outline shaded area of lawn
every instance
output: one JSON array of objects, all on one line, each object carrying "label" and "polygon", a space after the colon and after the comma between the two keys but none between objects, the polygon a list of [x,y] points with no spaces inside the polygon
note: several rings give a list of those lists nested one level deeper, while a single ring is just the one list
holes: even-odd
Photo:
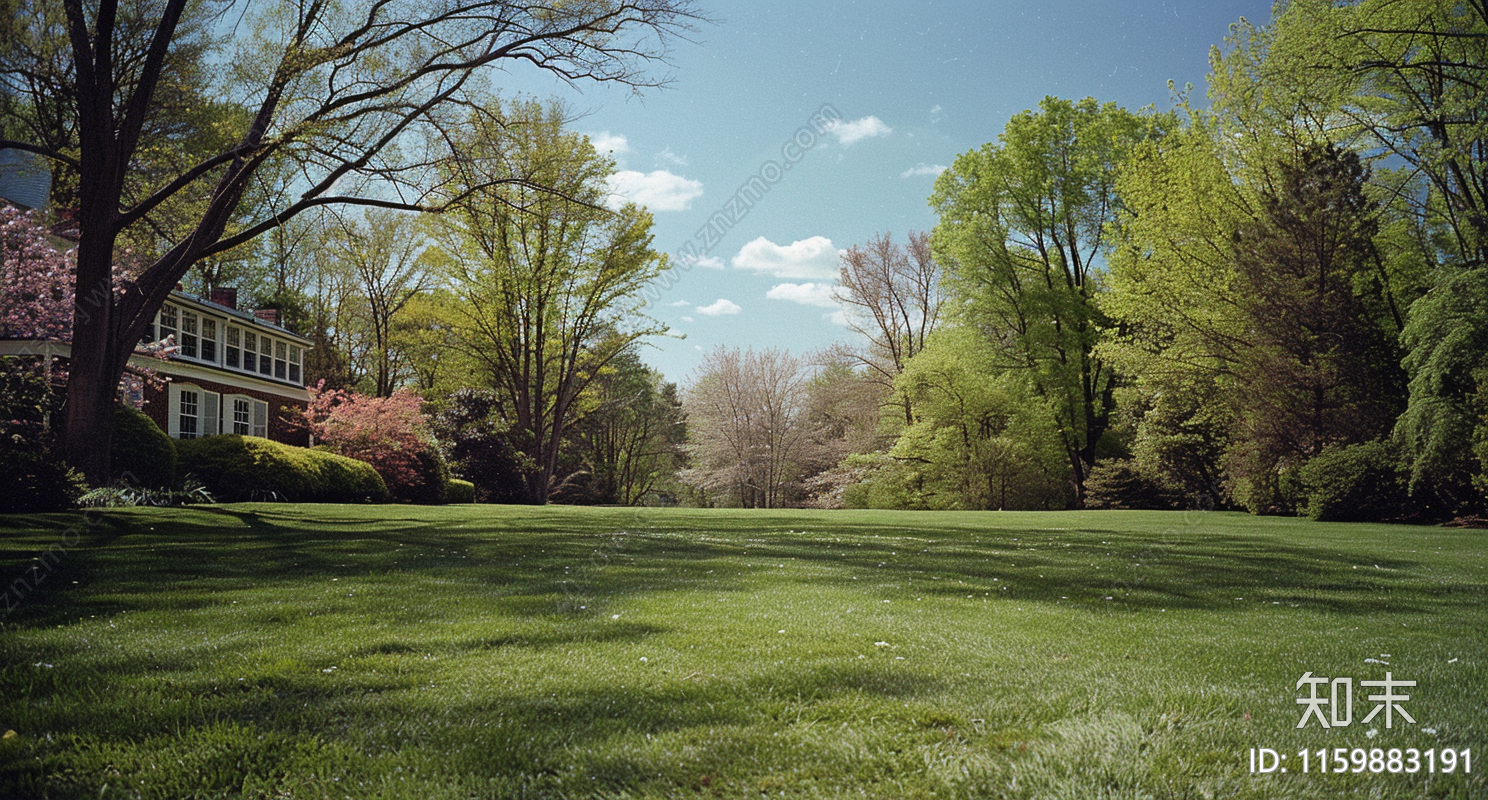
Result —
[{"label": "shaded area of lawn", "polygon": [[[0,630],[0,728],[19,732],[0,744],[0,796],[179,797],[756,796],[763,793],[893,796],[1173,796],[1325,797],[1363,787],[1383,797],[1468,796],[1485,788],[1481,776],[1249,776],[1248,747],[1481,747],[1487,689],[1484,540],[1480,532],[1178,513],[922,514],[871,512],[726,512],[504,507],[292,506],[246,505],[107,513],[69,537],[75,516],[14,517],[0,523],[0,577],[26,582]],[[1297,731],[1293,684],[1303,672],[1370,679],[1387,667],[1417,682],[1418,726],[1392,731]]]}]

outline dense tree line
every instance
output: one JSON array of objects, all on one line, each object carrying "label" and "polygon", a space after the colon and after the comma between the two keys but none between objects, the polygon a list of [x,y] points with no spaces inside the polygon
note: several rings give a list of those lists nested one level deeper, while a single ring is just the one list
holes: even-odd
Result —
[{"label": "dense tree line", "polygon": [[[897,253],[886,235],[848,251],[839,291],[865,347],[832,382],[859,382],[876,411],[875,436],[860,438],[834,468],[811,467],[811,448],[801,448],[787,467],[770,469],[794,482],[770,495],[817,503],[911,508],[1226,507],[1336,519],[1440,519],[1486,513],[1488,468],[1488,8],[1481,3],[1293,0],[1264,28],[1242,20],[1212,53],[1208,108],[1197,108],[1182,92],[1174,112],[1129,112],[1114,105],[1052,98],[1013,118],[996,141],[963,155],[939,179],[930,201],[940,221],[928,240],[910,236],[914,260]],[[694,381],[699,396],[692,452],[719,464],[712,487],[753,463],[736,449],[717,460],[719,444],[742,440],[720,417],[746,429],[766,404],[721,413],[713,386],[731,371],[717,355]],[[905,304],[892,278],[908,263],[932,264],[945,307]],[[794,396],[803,398],[810,372],[795,363]],[[734,354],[730,358],[786,361],[786,354]],[[796,399],[790,425],[805,425],[804,399]],[[793,441],[814,441],[805,427]]]}]

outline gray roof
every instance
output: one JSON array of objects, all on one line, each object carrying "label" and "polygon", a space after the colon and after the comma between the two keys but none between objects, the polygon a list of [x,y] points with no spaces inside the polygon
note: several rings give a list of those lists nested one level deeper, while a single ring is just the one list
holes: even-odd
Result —
[{"label": "gray roof", "polygon": [[13,149],[0,149],[0,199],[25,209],[45,208],[48,204],[51,185],[51,173],[46,158],[29,152]]}]

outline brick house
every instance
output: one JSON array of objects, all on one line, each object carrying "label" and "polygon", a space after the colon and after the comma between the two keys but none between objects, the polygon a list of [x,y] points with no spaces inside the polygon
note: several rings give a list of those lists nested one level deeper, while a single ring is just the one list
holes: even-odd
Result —
[{"label": "brick house", "polygon": [[[304,410],[310,401],[304,378],[305,356],[311,341],[278,325],[276,311],[245,312],[236,308],[236,290],[220,288],[211,301],[180,291],[173,292],[142,338],[144,343],[172,341],[176,349],[166,361],[142,351],[131,357],[131,365],[152,371],[165,381],[146,382],[142,394],[125,399],[138,406],[173,438],[193,438],[220,433],[259,436],[302,447],[309,443],[307,432],[286,421],[286,411]],[[36,355],[65,359],[71,354],[68,342],[25,340],[0,340],[0,355]]]}]

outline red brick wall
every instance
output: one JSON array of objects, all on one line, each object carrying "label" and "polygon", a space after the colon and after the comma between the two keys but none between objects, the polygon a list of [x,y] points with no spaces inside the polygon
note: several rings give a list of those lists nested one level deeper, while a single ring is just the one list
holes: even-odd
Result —
[{"label": "red brick wall", "polygon": [[[307,403],[254,389],[194,378],[177,378],[173,382],[194,385],[204,390],[222,394],[239,394],[263,401],[269,404],[268,438],[286,444],[298,446],[309,446],[308,431],[292,426],[286,419],[286,406],[302,412]],[[144,395],[144,411],[163,430],[169,431],[168,406],[168,388],[163,385],[158,388],[147,386]]]}]

